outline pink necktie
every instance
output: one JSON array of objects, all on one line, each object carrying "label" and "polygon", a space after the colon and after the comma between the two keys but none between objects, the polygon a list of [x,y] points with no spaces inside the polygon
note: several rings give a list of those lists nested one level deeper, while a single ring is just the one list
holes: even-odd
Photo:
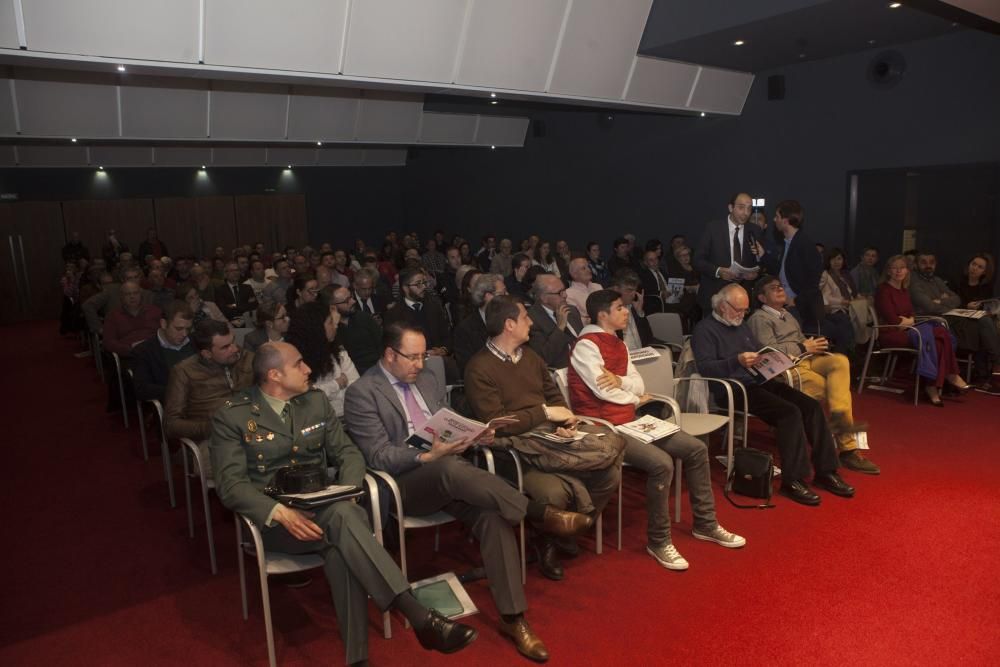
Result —
[{"label": "pink necktie", "polygon": [[408,383],[402,382],[396,383],[402,389],[404,398],[404,406],[412,424],[415,433],[419,430],[425,424],[427,420]]}]

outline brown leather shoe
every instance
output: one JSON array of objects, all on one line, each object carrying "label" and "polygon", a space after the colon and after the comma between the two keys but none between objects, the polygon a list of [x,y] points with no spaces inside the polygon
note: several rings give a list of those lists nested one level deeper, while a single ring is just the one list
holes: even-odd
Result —
[{"label": "brown leather shoe", "polygon": [[531,630],[523,616],[513,623],[507,623],[501,619],[500,624],[500,633],[512,639],[519,653],[536,662],[546,662],[549,658],[549,653],[542,641]]},{"label": "brown leather shoe", "polygon": [[546,506],[542,521],[536,524],[536,528],[547,534],[559,537],[572,537],[587,531],[593,524],[593,519],[588,515],[580,513],[560,510],[552,506]]}]

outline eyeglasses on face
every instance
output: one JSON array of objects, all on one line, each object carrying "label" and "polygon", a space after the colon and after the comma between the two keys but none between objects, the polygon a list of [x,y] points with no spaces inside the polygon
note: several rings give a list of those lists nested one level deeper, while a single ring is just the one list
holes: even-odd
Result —
[{"label": "eyeglasses on face", "polygon": [[567,290],[565,289],[561,289],[561,290],[553,292],[545,292],[546,295],[557,295],[561,296],[566,294]]},{"label": "eyeglasses on face", "polygon": [[430,356],[428,352],[420,353],[412,353],[410,354],[404,353],[399,350],[395,348],[391,348],[396,354],[406,359],[412,363],[417,363],[422,361],[426,361]]},{"label": "eyeglasses on face", "polygon": [[724,303],[729,306],[732,310],[738,313],[745,315],[749,313],[749,308],[743,309],[738,308],[734,306],[728,300],[724,300]]},{"label": "eyeglasses on face", "polygon": [[422,281],[418,281],[410,283],[406,286],[413,287],[425,287],[428,285],[428,281],[424,280],[420,280]]}]

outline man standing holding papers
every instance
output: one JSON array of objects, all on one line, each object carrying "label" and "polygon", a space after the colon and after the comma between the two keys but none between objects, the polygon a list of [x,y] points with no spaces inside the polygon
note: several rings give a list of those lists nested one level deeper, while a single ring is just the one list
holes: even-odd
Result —
[{"label": "man standing holding papers", "polygon": [[[642,378],[629,358],[629,351],[617,334],[626,328],[629,313],[617,291],[608,289],[593,293],[587,298],[587,310],[592,323],[584,328],[573,349],[568,370],[568,379],[572,406],[577,414],[605,419],[617,426],[636,420],[636,408],[649,401]],[[674,466],[673,457],[679,458],[683,463],[694,519],[693,536],[697,539],[714,542],[724,547],[737,548],[745,545],[746,539],[725,530],[716,520],[707,446],[701,441],[681,430],[647,444],[623,432],[626,442],[624,462],[648,473],[646,490],[648,523],[648,542],[646,550],[661,566],[673,570],[686,570],[689,565],[672,544],[668,503]]]},{"label": "man standing holding papers", "polygon": [[365,473],[364,458],[343,429],[324,393],[309,388],[310,370],[295,347],[286,343],[266,343],[258,349],[253,365],[255,386],[236,394],[213,417],[210,450],[218,495],[225,507],[246,516],[259,526],[266,549],[293,554],[319,552],[325,560],[324,571],[329,582],[348,665],[367,661],[367,598],[370,594],[380,609],[396,608],[412,623],[422,647],[448,653],[460,650],[477,638],[474,628],[451,621],[418,603],[397,565],[374,538],[364,510],[352,501],[335,502],[308,513],[282,505],[263,491],[282,466],[338,466],[338,484],[360,487]]}]

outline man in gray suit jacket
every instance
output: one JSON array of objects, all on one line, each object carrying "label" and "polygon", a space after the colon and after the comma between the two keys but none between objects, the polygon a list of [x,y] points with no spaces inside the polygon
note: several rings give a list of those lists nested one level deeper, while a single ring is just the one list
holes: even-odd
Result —
[{"label": "man in gray suit jacket", "polygon": [[532,321],[528,345],[552,368],[566,368],[569,363],[569,349],[583,328],[582,320],[578,311],[567,303],[566,288],[559,278],[550,274],[539,274],[532,286],[530,295],[534,302],[527,312]]},{"label": "man in gray suit jacket", "polygon": [[[501,632],[511,638],[521,653],[535,660],[546,660],[549,654],[540,639],[530,630],[523,616],[527,607],[521,579],[520,559],[512,527],[527,518],[543,531],[557,535],[576,535],[586,530],[592,523],[590,516],[561,510],[529,500],[501,478],[472,465],[459,455],[475,443],[463,440],[448,444],[436,439],[428,449],[413,447],[405,441],[443,406],[446,391],[442,380],[423,367],[427,352],[425,336],[417,326],[401,321],[386,325],[383,337],[383,353],[378,363],[347,389],[345,397],[345,422],[353,440],[359,445],[369,466],[392,474],[399,487],[406,514],[421,516],[444,510],[466,524],[479,541],[487,577],[501,617]],[[479,443],[491,445],[494,435],[491,429]]]}]

